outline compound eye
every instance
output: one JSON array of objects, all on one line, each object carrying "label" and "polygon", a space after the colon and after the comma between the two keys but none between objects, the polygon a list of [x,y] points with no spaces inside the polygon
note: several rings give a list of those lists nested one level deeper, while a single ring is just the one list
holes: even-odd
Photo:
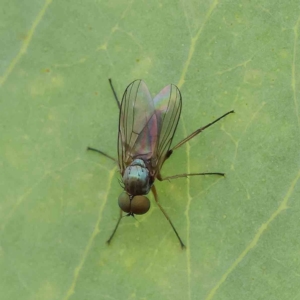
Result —
[{"label": "compound eye", "polygon": [[131,201],[131,211],[132,213],[140,215],[140,214],[144,214],[149,210],[150,206],[150,202],[148,198],[144,196],[140,195],[136,196],[135,195]]},{"label": "compound eye", "polygon": [[126,192],[122,192],[119,197],[118,200],[119,207],[123,210],[121,211],[123,211],[127,213],[130,213],[131,211],[131,205],[129,196]]}]

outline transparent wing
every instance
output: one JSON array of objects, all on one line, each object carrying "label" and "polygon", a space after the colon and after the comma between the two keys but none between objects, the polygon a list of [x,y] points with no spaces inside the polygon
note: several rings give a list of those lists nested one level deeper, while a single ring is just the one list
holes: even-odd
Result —
[{"label": "transparent wing", "polygon": [[120,170],[122,175],[127,166],[131,163],[134,158],[141,157],[147,160],[153,157],[153,155],[157,142],[158,131],[157,124],[157,118],[153,101],[149,91],[145,83],[141,80],[137,80],[128,85],[125,91],[122,99],[119,120],[118,149],[118,157]]},{"label": "transparent wing", "polygon": [[155,113],[157,118],[157,132],[158,130],[157,144],[155,152],[155,174],[159,174],[161,168],[166,158],[166,154],[167,154],[171,146],[172,141],[177,127],[181,112],[182,105],[182,101],[181,94],[179,90],[175,85],[171,84],[162,89],[158,95],[153,99],[155,109]]}]

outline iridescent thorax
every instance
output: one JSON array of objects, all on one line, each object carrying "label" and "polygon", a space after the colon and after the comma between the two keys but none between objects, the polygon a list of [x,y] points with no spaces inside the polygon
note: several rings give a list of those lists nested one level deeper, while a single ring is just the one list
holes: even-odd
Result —
[{"label": "iridescent thorax", "polygon": [[153,183],[153,181],[150,177],[150,173],[145,163],[142,159],[135,159],[125,170],[123,177],[123,181],[125,188],[126,192],[127,192],[131,195],[135,196],[136,195],[144,195],[148,194],[150,190]]}]

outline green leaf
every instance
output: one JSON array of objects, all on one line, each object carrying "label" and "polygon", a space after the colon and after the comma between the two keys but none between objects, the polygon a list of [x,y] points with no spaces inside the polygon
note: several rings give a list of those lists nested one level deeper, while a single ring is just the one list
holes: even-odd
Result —
[{"label": "green leaf", "polygon": [[[300,121],[299,64],[300,18],[298,2],[260,1],[43,1],[11,1],[3,0],[0,20],[1,52],[0,164],[1,168],[0,189],[0,287],[2,299],[217,299],[299,299],[300,256],[299,227],[300,172],[299,141]],[[112,77],[119,99],[128,84],[138,78],[144,79],[153,95],[169,83],[177,84],[183,96],[183,109],[174,144],[198,128],[207,124],[231,109],[235,111],[174,152],[162,170],[162,175],[199,172],[226,172],[225,178],[214,176],[192,177],[156,183],[160,201],[188,248],[182,250],[172,229],[151,196],[151,212],[135,218],[123,218],[112,243],[108,246],[105,242],[113,231],[119,215],[117,200],[121,190],[118,169],[114,162],[94,152],[85,151],[89,145],[117,158],[118,109],[107,80]]]}]

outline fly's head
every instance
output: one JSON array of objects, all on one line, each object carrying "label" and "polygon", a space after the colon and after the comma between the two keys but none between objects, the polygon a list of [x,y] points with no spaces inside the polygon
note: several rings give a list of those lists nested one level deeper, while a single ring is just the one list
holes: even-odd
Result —
[{"label": "fly's head", "polygon": [[150,202],[148,198],[146,196],[142,195],[135,195],[137,196],[129,195],[127,192],[123,191],[120,195],[118,199],[118,203],[120,208],[129,215],[134,216],[134,214],[144,214],[149,210],[150,206]]},{"label": "fly's head", "polygon": [[125,170],[123,177],[124,188],[125,190],[119,197],[118,202],[121,209],[126,212],[130,215],[137,214],[144,214],[149,210],[150,206],[150,202],[148,198],[144,196],[149,193],[151,187],[153,182],[150,175],[149,171],[142,159],[135,159]]}]

